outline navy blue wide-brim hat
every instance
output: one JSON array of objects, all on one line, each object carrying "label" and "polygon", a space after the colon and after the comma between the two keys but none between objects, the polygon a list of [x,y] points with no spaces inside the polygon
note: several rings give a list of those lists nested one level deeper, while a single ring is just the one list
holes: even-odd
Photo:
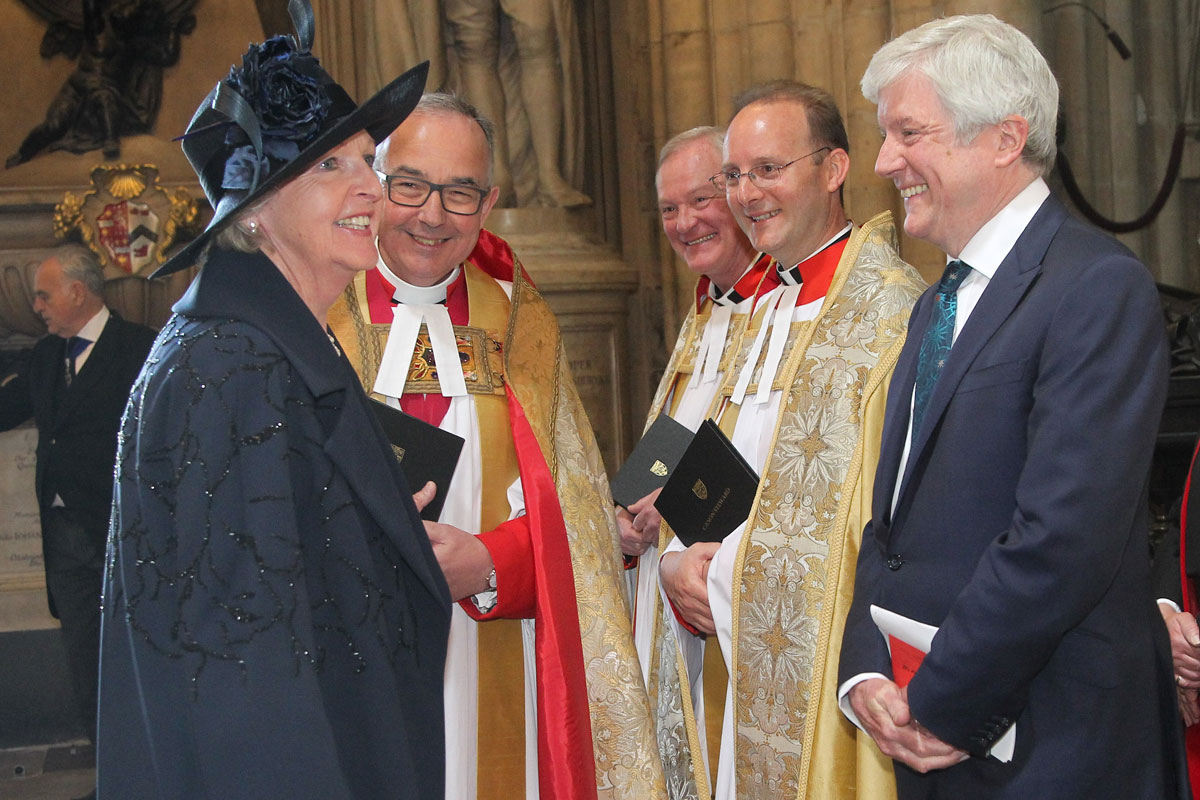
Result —
[{"label": "navy blue wide-brim hat", "polygon": [[310,52],[313,26],[309,4],[293,0],[291,7],[299,38],[278,36],[251,47],[226,78],[219,82],[199,106],[182,138],[182,148],[215,212],[206,229],[153,273],[152,277],[163,277],[194,265],[211,238],[236,218],[237,213],[294,178],[335,147],[363,130],[378,144],[409,116],[422,95],[429,66],[427,61],[402,74],[361,105],[356,105],[345,90],[333,80]]}]

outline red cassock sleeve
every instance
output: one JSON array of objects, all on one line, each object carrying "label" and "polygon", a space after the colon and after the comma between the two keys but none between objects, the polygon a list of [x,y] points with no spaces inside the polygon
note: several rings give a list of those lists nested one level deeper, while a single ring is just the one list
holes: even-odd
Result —
[{"label": "red cassock sleeve", "polygon": [[534,618],[536,605],[536,585],[534,571],[534,560],[529,521],[528,516],[522,515],[480,534],[478,538],[487,547],[495,566],[497,578],[497,603],[490,611],[481,614],[470,597],[460,601],[461,607],[473,618],[479,621],[504,618],[511,619]]},{"label": "red cassock sleeve", "polygon": [[702,632],[687,622],[680,614],[673,602],[668,599],[671,609],[677,621],[690,633],[697,636],[705,636]]},{"label": "red cassock sleeve", "polygon": [[687,622],[681,615],[673,602],[668,596],[667,600],[676,619],[685,630],[696,636],[705,636],[702,632]]}]

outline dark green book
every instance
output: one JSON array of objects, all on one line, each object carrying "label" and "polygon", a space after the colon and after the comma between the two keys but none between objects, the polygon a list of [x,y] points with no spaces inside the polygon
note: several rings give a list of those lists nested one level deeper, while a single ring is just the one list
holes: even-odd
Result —
[{"label": "dark green book", "polygon": [[664,413],[658,416],[635,447],[632,453],[609,483],[614,502],[626,508],[664,485],[693,438],[691,431]]}]

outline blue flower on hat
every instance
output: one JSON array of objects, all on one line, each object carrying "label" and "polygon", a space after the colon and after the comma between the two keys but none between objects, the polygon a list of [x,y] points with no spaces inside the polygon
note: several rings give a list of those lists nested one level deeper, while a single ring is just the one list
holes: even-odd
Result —
[{"label": "blue flower on hat", "polygon": [[[299,52],[291,36],[276,36],[261,44],[252,45],[244,56],[241,68],[232,68],[228,81],[252,108],[261,128],[265,143],[269,139],[284,139],[303,145],[315,138],[320,131],[329,111],[331,100],[318,78],[321,73],[318,60],[308,52]],[[230,129],[229,136],[239,137],[241,133],[236,127]],[[234,145],[242,142],[228,141]]]},{"label": "blue flower on hat", "polygon": [[[250,191],[255,184],[254,178],[256,157],[254,147],[248,144],[234,149],[226,161],[221,185],[225,190]],[[264,137],[264,158],[258,162],[260,170],[260,181],[270,173],[271,161],[287,163],[299,156],[300,148],[296,142],[285,139]]]}]

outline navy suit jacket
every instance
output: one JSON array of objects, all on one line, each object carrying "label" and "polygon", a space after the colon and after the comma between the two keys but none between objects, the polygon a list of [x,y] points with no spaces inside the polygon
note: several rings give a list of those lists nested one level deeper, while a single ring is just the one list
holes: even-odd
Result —
[{"label": "navy suit jacket", "polygon": [[81,370],[68,388],[64,379],[67,340],[59,336],[47,335],[37,342],[24,368],[0,390],[0,430],[10,429],[34,417],[39,433],[35,482],[40,508],[49,508],[58,493],[67,507],[95,520],[101,537],[106,534],[112,494],[112,481],[118,427],[133,383],[156,336],[153,329],[126,321],[112,312]]},{"label": "navy suit jacket", "polygon": [[1166,389],[1167,349],[1155,285],[1146,269],[1119,243],[1072,218],[1053,195],[1044,203],[996,272],[957,338],[912,445],[895,509],[891,504],[907,427],[919,345],[933,308],[933,288],[916,304],[890,393],[873,500],[873,518],[864,532],[854,596],[842,648],[838,682],[865,672],[891,673],[886,647],[868,612],[872,603],[940,627],[930,652],[908,687],[912,715],[941,739],[971,752],[983,753],[1015,720],[1017,743],[1012,763],[981,757],[923,776],[897,765],[901,797],[1185,798],[1181,738],[1166,634],[1149,586],[1146,498],[1148,470]]},{"label": "navy suit jacket", "polygon": [[[47,334],[34,345],[29,359],[0,390],[0,430],[8,430],[34,417],[38,432],[35,486],[40,510],[50,508],[56,495],[61,496],[65,507],[75,513],[97,551],[103,552],[111,506],[118,427],[133,384],[156,336],[151,328],[122,319],[116,312],[112,312],[89,356],[68,388],[65,380],[66,338]],[[43,561],[48,570],[55,567],[45,557],[54,547],[46,538],[55,534],[50,528],[43,536]],[[58,618],[55,599],[48,589],[49,613]]]}]

